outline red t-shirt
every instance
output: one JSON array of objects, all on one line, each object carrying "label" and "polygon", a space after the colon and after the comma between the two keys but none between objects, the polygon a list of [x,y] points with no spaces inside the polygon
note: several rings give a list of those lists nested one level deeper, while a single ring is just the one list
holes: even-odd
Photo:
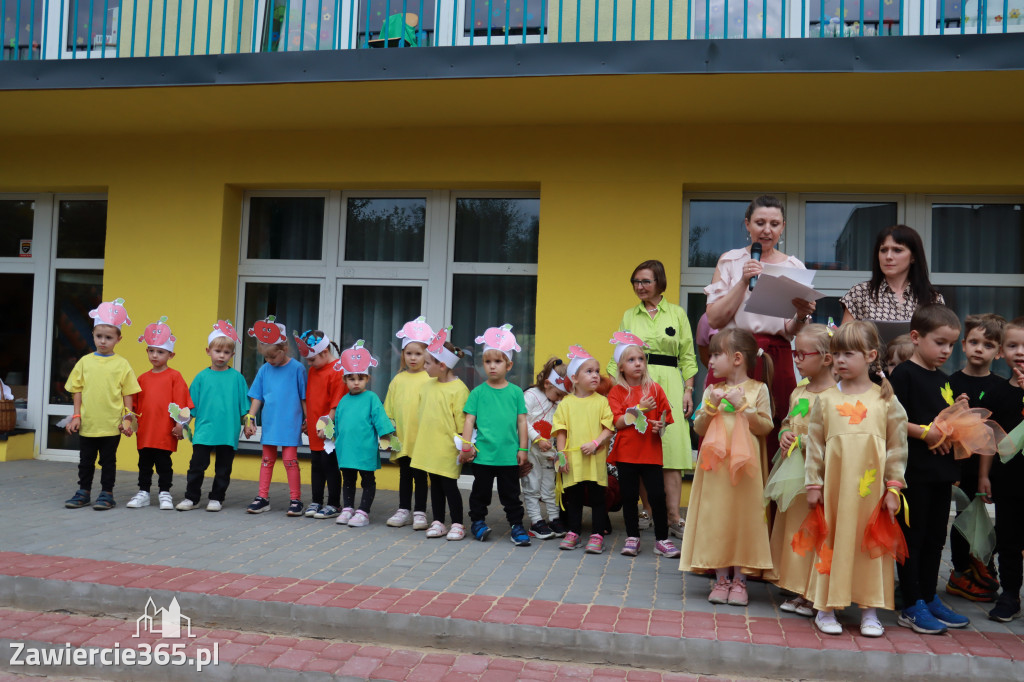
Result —
[{"label": "red t-shirt", "polygon": [[[662,439],[651,428],[642,434],[632,425],[617,431],[612,451],[607,458],[610,464],[621,461],[639,464],[663,464]],[[639,386],[627,388],[616,384],[607,396],[615,421],[622,417],[628,408],[637,406],[643,397],[643,389]],[[666,422],[670,424],[674,422],[667,397],[660,385],[652,382],[651,387],[657,406],[646,413],[651,419],[659,420],[662,413],[666,413]]]},{"label": "red t-shirt", "polygon": [[168,414],[168,405],[173,402],[182,407],[193,408],[187,384],[179,372],[169,367],[156,374],[151,370],[137,377],[142,391],[134,396],[133,409],[138,415],[138,431],[136,435],[138,449],[151,448],[176,452],[178,441],[173,437],[171,432],[176,423]]},{"label": "red t-shirt", "polygon": [[335,409],[343,396],[348,392],[344,380],[343,372],[333,370],[333,362],[318,369],[310,366],[308,372],[306,395],[307,435],[309,439],[309,446],[311,450],[324,450],[323,440],[318,437],[316,431],[316,423],[321,416],[329,416],[333,417]]}]

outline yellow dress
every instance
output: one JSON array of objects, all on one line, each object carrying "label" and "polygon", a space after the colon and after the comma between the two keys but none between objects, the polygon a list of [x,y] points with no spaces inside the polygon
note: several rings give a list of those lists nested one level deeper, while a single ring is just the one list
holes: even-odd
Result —
[{"label": "yellow dress", "polygon": [[559,473],[562,490],[582,481],[594,481],[603,486],[607,486],[607,469],[606,460],[608,452],[607,440],[593,455],[586,456],[581,453],[580,446],[597,438],[605,428],[614,431],[614,420],[607,398],[596,392],[585,398],[580,398],[572,394],[565,396],[556,409],[552,424],[552,436],[561,431],[567,432],[564,451],[569,468],[568,472]]},{"label": "yellow dress", "polygon": [[[764,437],[773,427],[768,387],[761,382],[749,379],[738,386],[743,390],[747,406],[744,413],[749,423],[752,449],[755,455],[747,465],[748,471],[741,471],[734,486],[727,462],[713,471],[706,471],[700,464],[696,466],[681,551],[680,570],[685,571],[725,568],[738,565],[746,575],[758,575],[763,571],[767,580],[774,577],[763,495],[767,457]],[[695,420],[695,431],[703,437],[714,419],[723,418],[728,439],[731,439],[736,416],[721,409],[713,415],[706,407],[713,388],[723,388],[728,392],[732,387],[720,384],[706,390]],[[705,456],[705,439],[698,461]]]},{"label": "yellow dress", "polygon": [[391,454],[391,462],[403,457],[410,457],[413,451],[418,430],[421,391],[430,378],[426,371],[415,372],[401,371],[393,379],[389,385],[386,397],[383,404],[385,411],[395,426],[395,436],[401,444],[401,452]]},{"label": "yellow dress", "polygon": [[[880,387],[872,386],[866,393],[846,395],[834,387],[822,392],[811,409],[806,460],[806,484],[823,486],[824,514],[829,530],[822,552],[832,552],[830,571],[824,573],[812,567],[804,595],[818,609],[843,608],[854,603],[867,607],[893,609],[893,559],[886,555],[874,559],[860,549],[865,529],[891,480],[903,487],[907,456],[907,418],[905,410],[896,398],[882,399]],[[815,556],[816,565],[821,562],[821,556]]]},{"label": "yellow dress", "polygon": [[420,397],[419,426],[412,455],[412,467],[431,473],[455,479],[460,476],[462,465],[457,462],[457,453],[453,436],[462,433],[465,420],[463,408],[470,392],[461,380],[456,378],[443,383],[431,378],[422,387]]}]

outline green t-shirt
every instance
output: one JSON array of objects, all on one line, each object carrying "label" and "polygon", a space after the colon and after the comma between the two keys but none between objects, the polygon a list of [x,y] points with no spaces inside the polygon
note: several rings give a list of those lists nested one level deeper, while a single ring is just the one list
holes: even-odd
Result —
[{"label": "green t-shirt", "polygon": [[210,446],[229,445],[233,448],[237,448],[242,416],[248,412],[250,403],[247,393],[247,387],[244,376],[233,368],[219,371],[208,368],[199,373],[192,382],[189,390],[194,407],[192,411],[195,421],[193,443]]},{"label": "green t-shirt", "polygon": [[476,444],[478,451],[475,462],[486,465],[499,466],[517,465],[518,461],[518,451],[520,444],[518,429],[518,415],[527,413],[523,390],[511,383],[501,389],[495,389],[484,382],[471,391],[463,410],[467,414],[475,415],[478,433]]}]

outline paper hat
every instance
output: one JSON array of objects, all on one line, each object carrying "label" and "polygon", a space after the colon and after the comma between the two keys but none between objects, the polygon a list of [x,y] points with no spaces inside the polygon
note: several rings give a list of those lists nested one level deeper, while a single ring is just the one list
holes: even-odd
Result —
[{"label": "paper hat", "polygon": [[124,299],[118,298],[111,302],[102,302],[96,309],[89,311],[89,316],[94,319],[94,326],[102,324],[114,326],[120,328],[123,324],[132,325],[131,321],[123,305]]},{"label": "paper hat", "polygon": [[287,332],[286,328],[283,324],[275,322],[275,316],[271,315],[264,320],[255,322],[253,326],[247,332],[248,336],[256,338],[258,342],[274,345],[282,342],[286,337]]},{"label": "paper hat", "polygon": [[614,360],[617,364],[626,348],[630,346],[637,346],[642,349],[649,347],[644,340],[628,331],[619,331],[614,333],[609,343],[617,345],[614,351]]},{"label": "paper hat", "polygon": [[449,369],[453,369],[458,363],[460,358],[446,348],[444,346],[452,327],[448,326],[437,333],[433,338],[427,348],[427,352],[438,361],[446,365]]},{"label": "paper hat", "polygon": [[374,367],[378,366],[378,362],[364,346],[364,340],[359,339],[352,347],[342,352],[340,359],[335,363],[333,367],[335,371],[343,371],[344,375],[355,374],[368,374],[370,367]]},{"label": "paper hat", "polygon": [[551,383],[556,389],[563,393],[568,393],[571,387],[571,381],[568,376],[561,376],[552,368],[546,380]]},{"label": "paper hat", "polygon": [[325,350],[330,346],[330,340],[323,331],[317,330],[307,330],[300,335],[293,330],[293,335],[295,342],[300,354],[303,358],[310,358],[319,354]]},{"label": "paper hat", "polygon": [[402,339],[402,346],[403,350],[410,342],[417,342],[425,345],[429,345],[435,336],[432,328],[426,322],[424,316],[420,316],[413,320],[405,323],[401,329],[396,333],[396,337]]},{"label": "paper hat", "polygon": [[176,339],[172,334],[170,327],[166,323],[168,318],[165,315],[156,322],[149,324],[145,329],[143,335],[138,338],[139,343],[144,343],[149,347],[164,349],[173,353]]},{"label": "paper hat", "polygon": [[484,345],[484,353],[488,350],[497,350],[505,354],[512,361],[512,351],[522,351],[514,335],[511,331],[512,324],[505,324],[500,327],[493,327],[489,328],[480,336],[476,337],[475,342]]},{"label": "paper hat", "polygon": [[231,322],[227,320],[218,320],[213,326],[213,330],[208,336],[207,346],[215,339],[221,337],[227,338],[236,343],[240,342],[238,336]]},{"label": "paper hat", "polygon": [[570,346],[567,356],[571,362],[568,363],[567,376],[570,378],[574,377],[584,362],[594,358],[579,345]]}]

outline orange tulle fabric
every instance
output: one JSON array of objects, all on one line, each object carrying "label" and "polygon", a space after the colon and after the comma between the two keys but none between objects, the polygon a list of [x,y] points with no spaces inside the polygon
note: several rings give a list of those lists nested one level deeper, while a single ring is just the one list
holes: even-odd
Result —
[{"label": "orange tulle fabric", "polygon": [[716,471],[728,459],[732,485],[737,483],[740,474],[745,468],[752,477],[755,473],[748,465],[755,456],[748,420],[742,411],[733,413],[735,417],[731,439],[729,438],[722,411],[712,418],[703,440],[699,456],[701,468],[706,471]]},{"label": "orange tulle fabric", "polygon": [[958,460],[968,458],[974,453],[991,456],[997,453],[998,444],[1007,434],[996,422],[989,420],[991,411],[981,408],[969,408],[961,401],[956,401],[953,405],[942,410],[934,420],[934,426],[952,443],[954,458]]},{"label": "orange tulle fabric", "polygon": [[749,475],[755,476],[753,468],[748,466],[755,455],[748,419],[743,412],[737,412],[734,421],[731,446],[729,456],[729,465],[732,484],[736,485],[741,473],[745,468]]},{"label": "orange tulle fabric", "polygon": [[710,421],[707,432],[704,436],[699,453],[700,465],[704,471],[716,471],[728,455],[727,432],[722,413],[718,412]]},{"label": "orange tulle fabric", "polygon": [[792,549],[800,556],[806,556],[807,552],[813,550],[820,553],[821,549],[828,534],[828,526],[825,519],[823,505],[819,503],[814,509],[810,510],[800,528],[794,535],[791,542]]},{"label": "orange tulle fabric", "polygon": [[908,555],[908,549],[904,535],[898,523],[890,518],[884,507],[884,495],[872,515],[866,527],[862,542],[861,549],[873,558],[878,558],[886,554],[891,555],[898,563],[903,564]]}]

